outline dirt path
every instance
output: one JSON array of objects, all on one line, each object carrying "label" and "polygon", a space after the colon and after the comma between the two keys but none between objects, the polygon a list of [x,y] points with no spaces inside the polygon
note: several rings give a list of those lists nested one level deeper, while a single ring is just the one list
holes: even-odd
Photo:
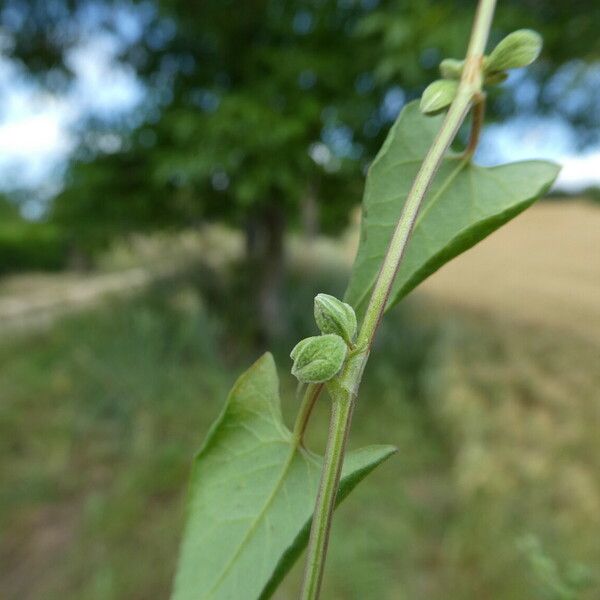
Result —
[{"label": "dirt path", "polygon": [[46,326],[62,315],[91,306],[100,298],[110,294],[121,293],[125,290],[134,291],[148,285],[156,276],[148,270],[141,268],[134,268],[122,272],[88,275],[63,274],[57,275],[48,275],[42,274],[25,277],[21,276],[5,281],[3,293],[0,297],[0,340],[3,335],[22,329],[28,329]]},{"label": "dirt path", "polygon": [[216,225],[175,235],[159,235],[149,238],[132,239],[129,243],[113,251],[127,256],[111,260],[116,264],[106,271],[99,271],[86,274],[66,272],[56,274],[28,273],[14,275],[0,280],[0,341],[19,332],[35,330],[49,325],[63,315],[95,306],[104,299],[111,296],[129,294],[143,289],[155,281],[175,276],[186,271],[199,262],[207,266],[217,269],[237,258],[243,246],[243,241],[237,232]]}]

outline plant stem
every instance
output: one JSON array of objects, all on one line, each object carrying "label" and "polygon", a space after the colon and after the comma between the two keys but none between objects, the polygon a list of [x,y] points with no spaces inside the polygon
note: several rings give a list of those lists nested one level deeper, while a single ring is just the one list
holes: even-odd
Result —
[{"label": "plant stem", "polygon": [[298,414],[295,422],[293,434],[295,440],[297,444],[303,444],[303,440],[310,416],[317,400],[323,388],[323,384],[309,384],[306,388]]},{"label": "plant stem", "polygon": [[486,99],[484,93],[479,93],[473,100],[472,114],[471,118],[472,120],[468,144],[463,153],[462,157],[467,160],[471,159],[478,145],[480,135],[484,120],[485,112],[485,105]]},{"label": "plant stem", "polygon": [[349,360],[342,374],[328,386],[333,403],[329,434],[309,542],[301,600],[316,600],[319,596],[331,523],[353,408],[374,337],[386,307],[400,263],[402,259],[420,207],[445,154],[469,112],[474,97],[481,93],[483,57],[495,8],[496,0],[479,0],[465,60],[465,65],[456,96],[430,149],[425,157],[408,194],[400,217],[381,266],[357,340],[357,347],[364,349]]},{"label": "plant stem", "polygon": [[456,96],[431,147],[426,155],[416,176],[407,198],[378,275],[358,338],[358,345],[371,346],[378,326],[385,310],[395,277],[405,250],[421,204],[433,180],[445,153],[454,139],[470,108],[474,95],[480,93],[482,80],[481,69],[483,57],[496,0],[480,0],[475,19],[462,76]]},{"label": "plant stem", "polygon": [[314,600],[318,598],[322,580],[331,524],[342,467],[346,444],[349,432],[354,403],[347,394],[332,398],[332,404],[329,435],[322,470],[322,474],[311,531],[310,546],[315,550],[309,554],[305,572],[312,575],[304,578],[301,600]]}]

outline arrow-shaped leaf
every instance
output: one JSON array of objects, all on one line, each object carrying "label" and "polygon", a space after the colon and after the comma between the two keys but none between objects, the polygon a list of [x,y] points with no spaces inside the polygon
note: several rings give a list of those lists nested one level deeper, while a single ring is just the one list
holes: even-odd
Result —
[{"label": "arrow-shaped leaf", "polygon": [[[252,600],[268,598],[307,543],[321,467],[321,458],[295,445],[292,435],[284,424],[281,416],[277,374],[272,355],[266,354],[239,378],[229,395],[224,411],[214,425],[196,459],[192,476],[187,522],[174,587],[173,600]],[[389,446],[373,446],[350,453],[345,460],[338,501],[342,500],[361,479],[396,450]]]},{"label": "arrow-shaped leaf", "polygon": [[[418,217],[390,296],[388,308],[397,302],[427,277],[453,258],[471,247],[521,212],[547,191],[558,174],[559,167],[553,163],[541,161],[526,161],[488,168],[481,167],[456,155],[448,155],[436,176]],[[376,278],[392,234],[417,171],[441,124],[443,117],[425,117],[420,113],[417,102],[412,102],[403,109],[369,171],[364,196],[360,243],[345,300],[356,308],[358,314],[364,314],[367,300]]]}]

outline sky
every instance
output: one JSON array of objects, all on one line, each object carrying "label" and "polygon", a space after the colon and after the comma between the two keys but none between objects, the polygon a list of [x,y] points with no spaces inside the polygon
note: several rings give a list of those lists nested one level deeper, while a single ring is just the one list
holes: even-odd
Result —
[{"label": "sky", "polygon": [[[18,187],[32,190],[32,202],[24,204],[25,213],[33,217],[41,211],[40,199],[50,198],[60,189],[67,161],[77,145],[78,125],[86,117],[100,117],[104,119],[133,112],[144,100],[144,87],[130,68],[115,59],[121,42],[113,35],[100,31],[70,53],[68,62],[75,75],[73,83],[62,95],[52,95],[28,78],[16,63],[2,56],[2,47],[0,42],[0,191],[9,191]],[[555,188],[575,192],[590,186],[600,186],[600,146],[578,151],[572,129],[565,123],[556,118],[515,117],[503,123],[486,126],[478,151],[480,162],[488,164],[535,158],[555,160],[563,166]],[[119,137],[107,135],[99,140],[100,150],[109,152],[119,149]],[[397,112],[401,107],[402,94],[390,94],[390,110]]]},{"label": "sky", "polygon": [[[126,5],[109,13],[104,5],[92,3],[84,6],[77,16],[84,41],[70,51],[64,60],[74,75],[72,82],[60,93],[51,93],[38,82],[29,77],[23,67],[6,56],[12,45],[10,34],[0,28],[0,192],[25,191],[22,209],[26,216],[35,217],[42,212],[45,201],[60,191],[68,161],[78,144],[82,122],[89,118],[99,118],[108,122],[132,113],[145,98],[144,86],[130,67],[117,60],[117,55],[126,44],[134,41],[140,36],[146,20],[152,16],[147,10],[135,9]],[[107,135],[96,140],[101,151],[118,150],[119,137]],[[115,28],[110,30],[97,27],[108,16]],[[16,13],[12,17],[17,20],[23,16]]]}]

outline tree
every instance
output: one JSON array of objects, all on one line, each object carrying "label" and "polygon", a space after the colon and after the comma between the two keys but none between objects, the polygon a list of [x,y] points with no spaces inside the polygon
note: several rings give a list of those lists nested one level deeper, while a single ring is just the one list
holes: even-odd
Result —
[{"label": "tree", "polygon": [[[300,222],[302,211],[314,225],[315,204],[325,228],[344,224],[349,206],[359,201],[363,172],[382,140],[381,136],[404,102],[418,96],[426,83],[435,78],[441,56],[461,56],[470,24],[471,1],[389,0],[206,0],[199,2],[156,0],[157,4],[134,3],[143,27],[139,35],[122,46],[121,59],[134,67],[149,85],[148,120],[132,131],[120,131],[125,141],[122,151],[112,154],[87,153],[93,160],[74,162],[66,190],[56,199],[55,217],[98,243],[111,234],[138,228],[188,225],[201,218],[220,218],[245,228],[249,267],[256,275],[248,279],[260,289],[258,310],[264,335],[274,335],[281,320],[278,300],[283,270],[283,232],[287,225]],[[68,71],[68,53],[93,26],[119,31],[118,9],[133,6],[123,1],[59,0],[55,2],[8,0],[0,17],[15,39],[13,54],[39,76]],[[567,61],[574,55],[597,59],[600,49],[593,22],[599,11],[596,1],[585,0],[567,5],[530,1],[501,3],[494,38],[510,27],[535,20],[548,41],[545,57],[548,67]],[[510,101],[491,105],[497,110],[511,110]],[[548,79],[549,67],[537,71],[540,82]],[[569,117],[582,122],[585,110]]]}]

